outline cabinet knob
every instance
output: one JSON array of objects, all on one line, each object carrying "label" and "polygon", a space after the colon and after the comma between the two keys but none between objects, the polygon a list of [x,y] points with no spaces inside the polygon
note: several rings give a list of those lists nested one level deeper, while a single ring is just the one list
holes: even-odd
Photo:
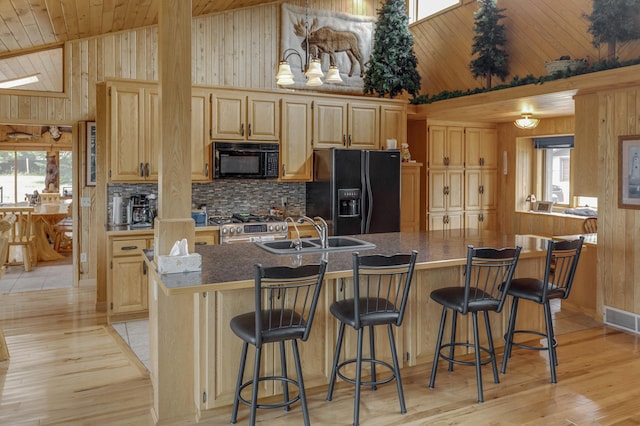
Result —
[{"label": "cabinet knob", "polygon": [[145,166],[145,177],[149,177],[150,175],[150,167],[149,163],[146,163]]},{"label": "cabinet knob", "polygon": [[245,130],[244,131],[245,126],[243,122],[241,125],[241,135],[244,136]]},{"label": "cabinet knob", "polygon": [[484,166],[484,158],[480,158],[479,161],[480,166]]},{"label": "cabinet knob", "polygon": [[349,138],[349,146],[352,146],[352,136],[350,133]]},{"label": "cabinet knob", "polygon": [[144,163],[140,163],[139,168],[139,175],[140,177],[144,177]]},{"label": "cabinet knob", "polygon": [[347,147],[346,146],[346,134],[343,134],[343,146]]},{"label": "cabinet knob", "polygon": [[250,122],[248,125],[248,136],[251,136],[252,134],[252,128]]},{"label": "cabinet knob", "polygon": [[479,189],[479,193],[482,194],[484,194],[484,186],[482,185],[480,185]]}]

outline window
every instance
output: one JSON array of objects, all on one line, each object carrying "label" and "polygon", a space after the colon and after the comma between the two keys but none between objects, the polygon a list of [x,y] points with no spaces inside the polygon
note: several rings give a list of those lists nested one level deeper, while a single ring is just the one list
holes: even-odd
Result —
[{"label": "window", "polygon": [[62,94],[64,91],[64,67],[63,69],[64,55],[62,46],[15,56],[4,56],[0,57],[0,90],[6,90],[55,93]]},{"label": "window", "polygon": [[[32,194],[36,190],[41,193],[45,187],[47,151],[0,151],[0,203],[15,203],[25,201],[26,194]],[[72,151],[60,151],[58,160],[59,172],[59,190],[64,186],[71,187],[72,181]]]},{"label": "window", "polygon": [[571,148],[551,148],[545,150],[544,156],[543,197],[544,200],[552,201],[556,204],[569,205],[570,183],[570,162]]},{"label": "window", "polygon": [[418,21],[422,19],[438,13],[448,8],[461,4],[461,0],[409,0],[409,18],[410,23]]}]

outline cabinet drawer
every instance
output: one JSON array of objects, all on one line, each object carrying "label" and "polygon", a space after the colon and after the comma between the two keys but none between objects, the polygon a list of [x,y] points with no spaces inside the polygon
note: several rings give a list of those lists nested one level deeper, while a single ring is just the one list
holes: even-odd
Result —
[{"label": "cabinet drawer", "polygon": [[147,248],[147,239],[136,239],[134,240],[116,240],[112,242],[112,254],[115,258],[115,256],[125,256],[138,255],[140,250]]}]

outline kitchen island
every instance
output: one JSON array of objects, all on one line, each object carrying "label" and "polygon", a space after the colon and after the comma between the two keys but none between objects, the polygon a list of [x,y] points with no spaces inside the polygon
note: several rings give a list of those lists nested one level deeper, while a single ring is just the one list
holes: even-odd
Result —
[{"label": "kitchen island", "polygon": [[[333,301],[348,296],[352,264],[351,251],[337,251],[321,254],[276,256],[250,243],[241,244],[197,247],[196,251],[202,256],[202,272],[158,275],[153,261],[149,260],[149,298],[151,375],[154,388],[154,417],[160,423],[187,418],[206,419],[208,410],[232,404],[241,344],[229,329],[229,321],[233,316],[253,310],[253,265],[260,262],[264,267],[319,262],[324,256],[328,261],[328,269],[311,336],[301,347],[306,387],[327,385],[338,326],[327,309]],[[518,245],[523,248],[515,276],[541,276],[547,246],[544,240],[529,236],[508,235],[487,231],[467,230],[448,233],[443,231],[408,233],[367,234],[356,237],[376,245],[375,249],[363,250],[362,254],[372,253],[389,254],[418,250],[418,258],[405,321],[394,337],[404,365],[429,364],[432,360],[441,309],[428,297],[433,289],[454,284],[462,285],[467,246],[510,247]],[[540,330],[544,327],[540,310],[523,303],[518,325]],[[508,306],[501,313],[490,318],[496,346],[502,346],[508,318]],[[268,348],[262,365],[266,375],[278,368],[278,353]],[[278,394],[278,389],[261,383],[260,396]],[[347,332],[346,341],[347,354],[355,353],[354,338]],[[471,326],[463,319],[459,325],[460,333],[471,335]],[[375,339],[387,337],[375,335]]]}]

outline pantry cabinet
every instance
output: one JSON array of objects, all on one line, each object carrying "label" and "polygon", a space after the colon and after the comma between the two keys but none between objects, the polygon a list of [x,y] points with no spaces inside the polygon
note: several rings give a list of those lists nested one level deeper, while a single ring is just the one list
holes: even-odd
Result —
[{"label": "pantry cabinet", "polygon": [[311,101],[305,98],[299,97],[284,97],[282,100],[282,124],[281,126],[282,134],[280,146],[280,163],[279,180],[284,181],[310,181],[312,178],[312,159],[313,151],[311,143],[312,116],[311,111]]},{"label": "pantry cabinet", "polygon": [[379,140],[379,119],[380,115],[379,104],[371,102],[348,102],[340,99],[330,100],[321,99],[313,101],[313,148],[342,148],[365,149],[379,149],[380,145]]},{"label": "pantry cabinet", "polygon": [[279,97],[271,94],[250,94],[240,91],[231,91],[217,90],[212,93],[211,98],[212,119],[211,136],[213,140],[267,141],[278,141],[280,137],[280,112]]},{"label": "pantry cabinet", "polygon": [[439,167],[460,168],[464,168],[464,128],[456,126],[448,126],[430,125],[428,131],[429,161],[429,168]]},{"label": "pantry cabinet", "polygon": [[474,168],[497,169],[498,165],[497,129],[473,128],[465,128],[465,141],[464,145],[465,153],[465,165],[466,169]]}]

